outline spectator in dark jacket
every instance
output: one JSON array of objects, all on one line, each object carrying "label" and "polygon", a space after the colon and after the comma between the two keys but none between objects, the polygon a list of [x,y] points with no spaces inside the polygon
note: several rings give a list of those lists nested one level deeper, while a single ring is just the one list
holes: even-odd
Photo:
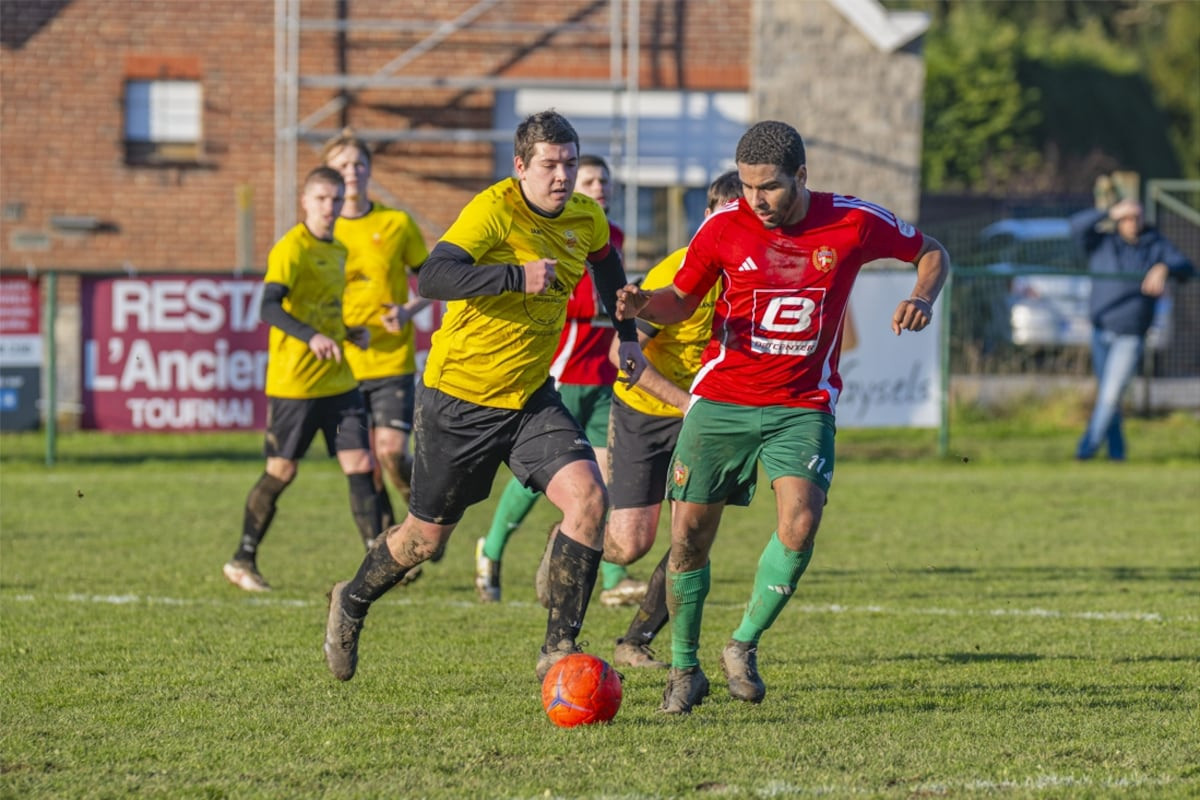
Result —
[{"label": "spectator in dark jacket", "polygon": [[[1092,458],[1105,442],[1110,460],[1125,459],[1125,443],[1121,425],[1120,405],[1122,396],[1136,370],[1144,349],[1145,337],[1153,319],[1156,304],[1164,293],[1168,277],[1182,279],[1193,273],[1193,265],[1172,243],[1154,229],[1143,224],[1142,207],[1130,198],[1118,202],[1107,210],[1086,210],[1071,217],[1071,233],[1083,246],[1093,278],[1090,302],[1090,316],[1094,327],[1091,347],[1093,367],[1097,377],[1096,401],[1088,426],[1078,445],[1076,456],[1080,460]],[[1113,274],[1113,278],[1096,277],[1103,274]],[[1111,220],[1111,227],[1099,224]]]}]

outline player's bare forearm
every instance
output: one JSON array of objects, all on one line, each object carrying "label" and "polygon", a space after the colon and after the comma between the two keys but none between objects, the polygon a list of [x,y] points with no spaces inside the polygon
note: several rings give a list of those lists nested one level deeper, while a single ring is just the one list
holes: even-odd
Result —
[{"label": "player's bare forearm", "polygon": [[670,381],[664,376],[648,361],[645,369],[638,383],[639,387],[659,400],[678,409],[685,413],[690,400],[690,394]]},{"label": "player's bare forearm", "polygon": [[891,328],[897,336],[904,330],[919,331],[927,327],[932,319],[934,304],[949,274],[950,268],[950,258],[944,247],[932,237],[926,236],[922,248],[915,261],[917,269],[917,280],[910,297],[900,302],[893,316]]},{"label": "player's bare forearm", "polygon": [[616,316],[620,319],[640,318],[661,325],[671,324],[688,319],[698,306],[701,297],[681,294],[672,286],[649,292],[644,291],[635,285],[630,284],[618,291]]}]

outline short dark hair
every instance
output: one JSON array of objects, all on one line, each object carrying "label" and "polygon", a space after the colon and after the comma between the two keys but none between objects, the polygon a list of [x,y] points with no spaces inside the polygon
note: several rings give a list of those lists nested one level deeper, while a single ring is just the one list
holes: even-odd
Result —
[{"label": "short dark hair", "polygon": [[707,209],[712,211],[742,196],[742,184],[739,174],[735,169],[724,173],[713,180],[708,189],[707,202]]},{"label": "short dark hair", "polygon": [[341,174],[336,170],[330,167],[322,165],[311,170],[306,177],[303,187],[306,191],[311,184],[318,183],[325,183],[336,187],[340,187],[344,188],[345,182]]},{"label": "short dark hair", "polygon": [[592,154],[580,154],[578,161],[578,167],[597,167],[603,169],[611,178],[611,170],[608,164],[604,158],[600,156]]},{"label": "short dark hair", "polygon": [[514,155],[526,165],[531,160],[535,145],[539,143],[562,144],[574,143],[579,149],[579,136],[568,120],[556,111],[550,109],[533,114],[525,118],[517,127],[514,139]]},{"label": "short dark hair", "polygon": [[803,140],[795,128],[783,122],[771,120],[757,123],[747,130],[738,143],[735,158],[736,162],[754,165],[771,165],[781,168],[786,174],[793,174],[805,163],[805,150]]}]

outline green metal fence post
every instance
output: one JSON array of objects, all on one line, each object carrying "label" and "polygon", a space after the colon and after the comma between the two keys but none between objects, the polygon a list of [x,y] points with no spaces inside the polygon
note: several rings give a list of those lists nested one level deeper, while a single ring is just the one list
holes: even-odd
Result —
[{"label": "green metal fence post", "polygon": [[46,356],[45,360],[47,372],[46,381],[46,396],[43,406],[45,414],[46,435],[45,444],[45,462],[47,466],[54,466],[56,460],[57,432],[57,357],[55,335],[55,323],[57,315],[57,273],[51,270],[46,276],[45,318],[43,322],[45,339]]}]

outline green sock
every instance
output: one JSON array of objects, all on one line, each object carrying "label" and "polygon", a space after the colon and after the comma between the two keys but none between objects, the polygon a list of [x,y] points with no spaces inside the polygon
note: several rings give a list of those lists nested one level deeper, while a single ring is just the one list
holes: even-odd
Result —
[{"label": "green sock", "polygon": [[535,504],[541,493],[526,488],[516,478],[512,478],[505,488],[493,516],[490,528],[486,537],[483,549],[484,554],[490,559],[497,561],[501,560],[507,541],[516,530]]},{"label": "green sock", "polygon": [[624,579],[627,578],[629,573],[625,567],[608,561],[602,561],[600,565],[601,581],[603,590],[608,590],[613,588]]},{"label": "green sock", "polygon": [[700,570],[678,573],[667,570],[667,600],[672,630],[672,666],[680,669],[698,666],[699,662],[697,657],[704,601],[709,591],[711,579],[710,566],[707,562]]},{"label": "green sock", "polygon": [[772,536],[760,557],[754,581],[753,591],[741,623],[733,634],[733,638],[742,642],[757,643],[763,632],[771,626],[792,595],[812,556],[812,549],[803,552],[790,550],[780,540],[776,532]]}]

